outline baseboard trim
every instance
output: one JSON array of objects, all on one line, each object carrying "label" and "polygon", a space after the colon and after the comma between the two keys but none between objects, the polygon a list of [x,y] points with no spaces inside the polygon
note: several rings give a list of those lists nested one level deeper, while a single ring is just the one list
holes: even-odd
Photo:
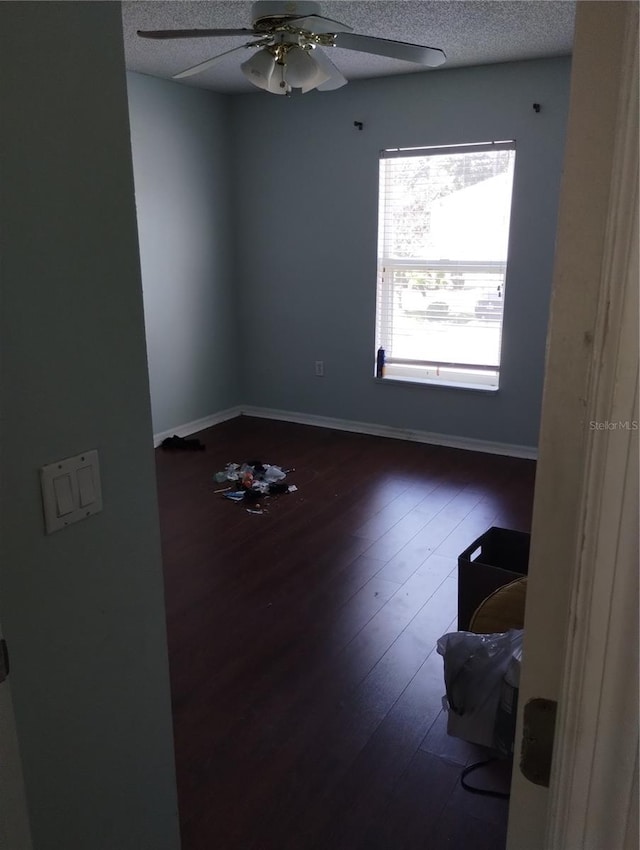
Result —
[{"label": "baseboard trim", "polygon": [[235,418],[240,415],[283,421],[363,434],[430,444],[472,451],[530,459],[537,459],[537,448],[510,444],[506,444],[461,437],[457,437],[417,430],[396,428],[394,427],[302,413],[244,405],[240,405],[154,435],[154,446],[158,447],[165,438],[175,435],[182,437],[186,437],[222,422]]},{"label": "baseboard trim", "polygon": [[243,410],[239,405],[219,412],[203,418],[175,427],[171,429],[154,435],[154,447],[158,447],[165,438],[175,435],[181,437],[186,437],[227,420],[235,418],[241,414]]},{"label": "baseboard trim", "polygon": [[248,416],[284,421],[358,433],[417,442],[479,452],[530,459],[537,459],[537,447],[514,445],[446,435],[417,430],[403,429],[394,427],[301,413],[249,406],[242,406],[241,413]]}]

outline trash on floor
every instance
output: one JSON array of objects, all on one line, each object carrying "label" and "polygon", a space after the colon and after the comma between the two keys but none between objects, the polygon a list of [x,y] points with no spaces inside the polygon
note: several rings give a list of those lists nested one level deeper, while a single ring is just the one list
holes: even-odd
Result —
[{"label": "trash on floor", "polygon": [[245,496],[245,490],[241,490],[237,491],[227,492],[224,496],[224,498],[234,501],[240,501],[244,500]]},{"label": "trash on floor", "polygon": [[219,471],[212,477],[217,484],[229,483],[233,486],[215,490],[214,493],[222,493],[224,498],[238,502],[253,502],[253,508],[247,508],[247,512],[255,514],[261,514],[267,511],[257,503],[260,498],[298,491],[296,485],[284,483],[288,473],[295,470],[283,470],[280,466],[263,463],[259,461],[250,461],[242,464],[234,463],[228,463],[224,470]]},{"label": "trash on floor", "polygon": [[198,438],[185,438],[175,435],[164,439],[161,444],[161,448],[167,450],[167,449],[172,450],[176,449],[183,450],[205,450],[205,446]]},{"label": "trash on floor", "polygon": [[512,755],[515,730],[515,718],[522,652],[523,629],[511,629],[503,633],[479,634],[461,631],[444,634],[437,642],[437,652],[443,656],[446,694],[443,704],[448,713],[447,731],[449,735],[498,751],[504,755]]}]

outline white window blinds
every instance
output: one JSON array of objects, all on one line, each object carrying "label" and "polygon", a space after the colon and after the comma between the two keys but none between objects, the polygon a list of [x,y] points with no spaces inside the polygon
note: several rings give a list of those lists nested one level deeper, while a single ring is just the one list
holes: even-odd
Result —
[{"label": "white window blinds", "polygon": [[[496,389],[498,385],[511,201],[515,156],[515,142],[494,142],[485,144],[433,148],[386,150],[380,156],[376,360],[378,377],[421,382],[431,382]],[[384,352],[384,370],[381,366],[381,348]]]}]

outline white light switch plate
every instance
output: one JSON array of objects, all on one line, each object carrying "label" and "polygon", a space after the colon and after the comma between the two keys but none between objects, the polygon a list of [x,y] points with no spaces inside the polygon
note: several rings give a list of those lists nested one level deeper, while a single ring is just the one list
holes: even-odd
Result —
[{"label": "white light switch plate", "polygon": [[88,517],[102,510],[102,500],[98,452],[93,450],[59,461],[41,468],[41,482],[46,530],[49,534]]}]

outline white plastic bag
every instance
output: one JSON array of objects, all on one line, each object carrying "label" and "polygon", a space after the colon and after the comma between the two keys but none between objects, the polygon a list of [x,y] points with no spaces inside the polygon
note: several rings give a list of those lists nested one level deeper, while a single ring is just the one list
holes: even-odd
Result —
[{"label": "white plastic bag", "polygon": [[264,479],[267,483],[275,483],[285,478],[286,474],[279,466],[266,464],[265,466]]},{"label": "white plastic bag", "polygon": [[445,634],[437,641],[437,651],[444,657],[444,673],[446,693],[443,703],[448,712],[447,730],[449,734],[486,747],[503,751],[507,745],[502,729],[496,734],[499,705],[504,698],[505,676],[509,671],[508,684],[511,689],[518,678],[523,630],[511,630],[505,633],[489,634],[479,634],[468,632],[457,632]]}]

